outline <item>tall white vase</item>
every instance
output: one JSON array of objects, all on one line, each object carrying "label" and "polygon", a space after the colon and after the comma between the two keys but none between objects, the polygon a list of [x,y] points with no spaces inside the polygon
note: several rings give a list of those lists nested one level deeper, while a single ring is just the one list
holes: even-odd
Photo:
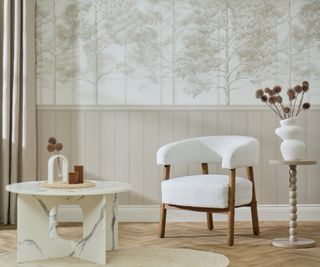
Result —
[{"label": "tall white vase", "polygon": [[300,160],[304,158],[305,148],[305,144],[302,140],[301,142],[302,136],[302,129],[301,127],[297,125],[297,118],[288,118],[290,119],[285,119],[280,121],[281,126],[276,129],[275,131],[276,135],[280,137],[283,140],[280,147],[281,152],[284,160]]}]

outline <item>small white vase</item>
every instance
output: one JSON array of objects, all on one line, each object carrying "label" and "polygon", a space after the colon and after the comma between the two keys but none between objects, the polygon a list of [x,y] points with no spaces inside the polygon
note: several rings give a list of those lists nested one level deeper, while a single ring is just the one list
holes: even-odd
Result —
[{"label": "small white vase", "polygon": [[304,158],[305,146],[305,142],[301,141],[302,133],[302,128],[299,126],[297,126],[297,118],[288,118],[290,119],[285,119],[280,121],[280,123],[281,127],[278,127],[275,131],[276,135],[280,137],[283,140],[280,146],[280,149],[284,160],[300,160]]}]

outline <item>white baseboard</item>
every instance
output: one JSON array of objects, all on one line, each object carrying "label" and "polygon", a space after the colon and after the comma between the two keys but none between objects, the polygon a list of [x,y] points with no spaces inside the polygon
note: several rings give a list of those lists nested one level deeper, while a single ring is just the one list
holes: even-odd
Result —
[{"label": "white baseboard", "polygon": [[[119,222],[159,222],[159,205],[119,205]],[[258,207],[259,221],[288,221],[289,215],[289,205],[277,204],[272,205],[259,205]],[[167,221],[174,222],[193,222],[204,221],[206,217],[204,213],[181,210],[169,210],[167,214]],[[320,221],[320,204],[302,204],[298,206],[298,221]],[[79,207],[71,206],[64,206],[59,209],[58,220],[62,222],[75,222],[82,221],[82,213]],[[236,209],[236,220],[241,221],[251,221],[251,216],[250,209],[246,207]],[[214,213],[214,220],[219,221],[227,221],[227,215],[220,213]]]}]

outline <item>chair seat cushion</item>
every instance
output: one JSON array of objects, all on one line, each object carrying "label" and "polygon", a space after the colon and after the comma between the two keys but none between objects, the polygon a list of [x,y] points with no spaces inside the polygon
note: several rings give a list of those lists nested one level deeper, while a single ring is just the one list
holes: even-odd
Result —
[{"label": "chair seat cushion", "polygon": [[[228,208],[228,195],[229,177],[226,175],[194,175],[192,176],[188,176],[175,178],[163,181],[161,185],[162,193],[162,203],[185,206],[197,207],[220,208]],[[236,177],[236,190],[235,205],[239,206],[251,203],[252,197],[252,182],[245,178]]]}]

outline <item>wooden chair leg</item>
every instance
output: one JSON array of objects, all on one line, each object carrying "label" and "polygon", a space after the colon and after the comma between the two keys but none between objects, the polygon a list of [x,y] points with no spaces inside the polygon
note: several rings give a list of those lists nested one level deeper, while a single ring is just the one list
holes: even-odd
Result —
[{"label": "wooden chair leg", "polygon": [[[160,238],[164,238],[165,234],[166,218],[167,211],[164,203],[161,203],[160,206],[160,227],[159,236]],[[170,165],[164,165],[163,176],[163,180],[168,180],[170,177]]]},{"label": "wooden chair leg", "polygon": [[233,246],[234,242],[234,216],[235,212],[234,209],[228,212],[228,244],[229,246]]},{"label": "wooden chair leg", "polygon": [[160,227],[159,236],[160,238],[164,238],[165,234],[166,219],[166,215],[167,211],[165,208],[165,204],[162,203],[160,206]]},{"label": "wooden chair leg", "polygon": [[213,225],[213,218],[212,213],[208,212],[206,213],[207,217],[207,226],[209,230],[212,230],[214,228]]},{"label": "wooden chair leg", "polygon": [[260,231],[259,230],[259,224],[257,208],[257,204],[256,202],[251,204],[251,209],[252,221],[253,231],[254,235],[259,235]]},{"label": "wooden chair leg", "polygon": [[251,211],[252,221],[253,231],[254,235],[259,235],[259,224],[258,215],[256,198],[255,187],[254,178],[253,167],[251,166],[249,167],[247,167],[247,174],[248,178],[252,183],[252,194]]},{"label": "wooden chair leg", "polygon": [[234,244],[234,231],[235,203],[235,191],[236,169],[230,169],[229,172],[229,205],[228,210],[229,208],[228,215],[228,245],[231,246]]},{"label": "wooden chair leg", "polygon": [[[213,228],[213,218],[212,213],[209,213],[208,211],[207,216],[207,226],[209,230],[212,230]],[[210,174],[209,173],[208,163],[203,163],[201,164],[202,166],[202,174],[206,175]]]}]

